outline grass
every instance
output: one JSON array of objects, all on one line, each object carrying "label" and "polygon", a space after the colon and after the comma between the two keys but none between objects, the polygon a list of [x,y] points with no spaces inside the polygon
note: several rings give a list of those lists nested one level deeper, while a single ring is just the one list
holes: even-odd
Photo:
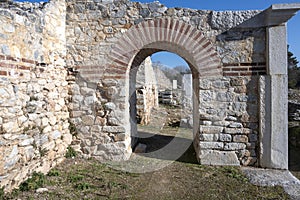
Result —
[{"label": "grass", "polygon": [[[260,187],[250,184],[247,179],[240,171],[238,167],[220,167],[204,166],[197,164],[176,162],[158,171],[142,174],[130,173],[113,169],[108,166],[93,159],[85,160],[77,158],[73,159],[68,159],[63,163],[50,171],[47,175],[36,173],[22,185],[19,190],[7,195],[2,199],[146,199],[177,199],[260,199],[289,199],[281,187]],[[40,187],[45,187],[50,191],[40,194],[36,193],[35,190]]]},{"label": "grass", "polygon": [[70,146],[68,146],[67,149],[65,156],[67,158],[73,158],[77,156],[77,154],[75,150]]},{"label": "grass", "polygon": [[24,192],[25,191],[30,191],[35,190],[39,188],[44,186],[46,183],[46,178],[44,174],[40,173],[38,173],[34,172],[31,178],[27,179],[28,180],[24,182],[19,186],[19,190]]},{"label": "grass", "polygon": [[4,187],[1,187],[0,190],[0,199],[4,199],[4,195],[5,195],[4,191]]},{"label": "grass", "polygon": [[60,171],[56,169],[53,169],[49,171],[47,175],[50,176],[60,176],[61,174],[61,172]]}]

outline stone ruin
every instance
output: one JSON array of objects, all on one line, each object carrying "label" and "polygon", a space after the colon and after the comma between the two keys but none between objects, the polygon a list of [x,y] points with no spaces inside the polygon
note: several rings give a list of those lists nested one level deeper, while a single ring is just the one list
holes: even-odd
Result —
[{"label": "stone ruin", "polygon": [[36,171],[46,173],[53,167],[64,160],[64,155],[68,146],[75,143],[85,157],[93,157],[99,160],[125,160],[130,157],[135,140],[131,140],[136,134],[136,81],[137,69],[146,58],[156,52],[165,51],[176,53],[187,61],[192,72],[193,97],[193,125],[194,145],[199,163],[209,165],[238,165],[283,169],[288,169],[287,98],[287,60],[286,23],[300,8],[300,4],[275,4],[262,11],[220,11],[198,10],[183,8],[168,8],[158,2],[144,4],[125,0],[52,0],[48,3],[25,3],[5,2],[0,5],[0,177],[0,186],[9,192]]},{"label": "stone ruin", "polygon": [[137,123],[141,124],[142,125],[148,125],[150,122],[150,117],[152,108],[158,107],[158,91],[157,82],[154,71],[152,66],[152,62],[150,57],[147,57],[142,63],[137,70],[136,83],[136,103]]}]

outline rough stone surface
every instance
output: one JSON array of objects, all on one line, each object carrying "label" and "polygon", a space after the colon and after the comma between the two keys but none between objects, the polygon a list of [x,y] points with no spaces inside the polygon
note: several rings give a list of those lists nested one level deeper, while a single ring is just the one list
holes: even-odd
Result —
[{"label": "rough stone surface", "polygon": [[147,145],[139,143],[136,147],[134,151],[134,153],[145,153],[147,148]]},{"label": "rough stone surface", "polygon": [[136,98],[137,116],[137,120],[139,124],[143,125],[147,125],[150,121],[151,109],[158,106],[158,92],[157,83],[152,64],[151,59],[150,57],[147,57],[139,67],[136,76]]},{"label": "rough stone surface", "polygon": [[10,191],[30,176],[32,172],[37,171],[45,173],[51,168],[63,160],[65,154],[66,148],[71,142],[70,140],[62,141],[62,137],[70,137],[68,120],[69,114],[67,103],[69,99],[67,77],[67,72],[65,67],[66,45],[65,29],[66,23],[65,18],[66,14],[64,1],[53,1],[47,4],[39,3],[34,4],[26,3],[0,3],[0,20],[3,25],[0,29],[1,36],[0,41],[1,46],[0,59],[1,64],[0,71],[0,147],[0,175],[1,179],[0,183],[0,187],[4,187],[6,191]]},{"label": "rough stone surface", "polygon": [[240,164],[240,163],[235,153],[233,152],[226,152],[211,150],[207,150],[209,151],[202,150],[201,152],[200,159],[200,163],[204,165],[224,165],[235,166],[239,166]]},{"label": "rough stone surface", "polygon": [[[285,155],[287,143],[279,151],[275,148],[280,137],[273,137],[272,145],[260,144],[271,139],[262,140],[263,133],[276,134],[266,126],[272,118],[263,105],[273,105],[273,115],[283,110],[277,120],[284,116],[286,102],[279,104],[271,103],[271,99],[278,99],[285,90],[285,57],[282,53],[286,47],[285,42],[285,26],[268,22],[273,19],[260,19],[267,24],[248,26],[257,18],[260,11],[228,11],[220,12],[182,8],[168,8],[158,2],[148,3],[135,3],[125,0],[96,0],[92,1],[68,0],[53,0],[47,3],[0,3],[0,82],[0,186],[9,191],[16,187],[34,171],[46,173],[63,159],[67,147],[71,142],[76,149],[87,157],[94,157],[99,160],[125,160],[130,157],[134,143],[131,139],[136,131],[136,92],[134,75],[143,61],[155,52],[168,51],[178,54],[189,63],[192,72],[193,114],[194,145],[200,163],[212,165],[262,165],[263,154],[268,155],[268,151],[275,150]],[[267,54],[271,44],[282,52],[276,59]],[[272,75],[272,98],[268,100],[267,86],[269,71]],[[272,167],[282,167],[285,161],[280,157],[272,159]],[[285,127],[279,127],[281,136],[285,134]],[[144,115],[149,116],[150,105]],[[75,132],[77,137],[70,135]],[[266,26],[272,24],[272,29]],[[274,68],[269,63],[274,63]]]},{"label": "rough stone surface", "polygon": [[249,178],[250,182],[256,185],[263,186],[273,186],[278,185],[283,187],[285,191],[286,192],[290,195],[291,199],[295,200],[300,199],[300,181],[295,177],[287,170],[262,169],[255,168],[243,167],[242,170],[245,175]]}]

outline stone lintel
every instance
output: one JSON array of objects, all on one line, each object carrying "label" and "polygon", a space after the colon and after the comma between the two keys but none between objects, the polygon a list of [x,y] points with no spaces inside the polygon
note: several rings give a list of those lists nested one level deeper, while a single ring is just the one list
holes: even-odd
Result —
[{"label": "stone lintel", "polygon": [[300,3],[292,3],[288,4],[275,4],[271,5],[268,9],[265,10],[266,14],[266,26],[274,26],[279,25],[285,23],[296,14],[299,9],[300,11]]},{"label": "stone lintel", "polygon": [[275,4],[271,5],[268,9],[266,9],[253,17],[237,26],[237,28],[252,28],[267,27],[283,25],[284,24],[297,13],[298,10],[300,10],[300,3],[291,3],[287,4]]}]

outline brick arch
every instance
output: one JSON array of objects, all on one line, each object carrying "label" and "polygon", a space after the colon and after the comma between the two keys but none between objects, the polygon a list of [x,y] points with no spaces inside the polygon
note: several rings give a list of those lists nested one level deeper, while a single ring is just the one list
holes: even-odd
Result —
[{"label": "brick arch", "polygon": [[163,19],[158,19],[145,21],[129,29],[118,41],[113,48],[109,56],[111,61],[111,65],[107,69],[105,74],[107,78],[112,77],[125,77],[136,55],[142,50],[149,49],[147,52],[169,51],[177,54],[187,61],[191,65],[192,71],[197,72],[200,77],[209,76],[222,76],[221,61],[215,47],[198,29],[184,22],[170,18],[165,18]]}]

